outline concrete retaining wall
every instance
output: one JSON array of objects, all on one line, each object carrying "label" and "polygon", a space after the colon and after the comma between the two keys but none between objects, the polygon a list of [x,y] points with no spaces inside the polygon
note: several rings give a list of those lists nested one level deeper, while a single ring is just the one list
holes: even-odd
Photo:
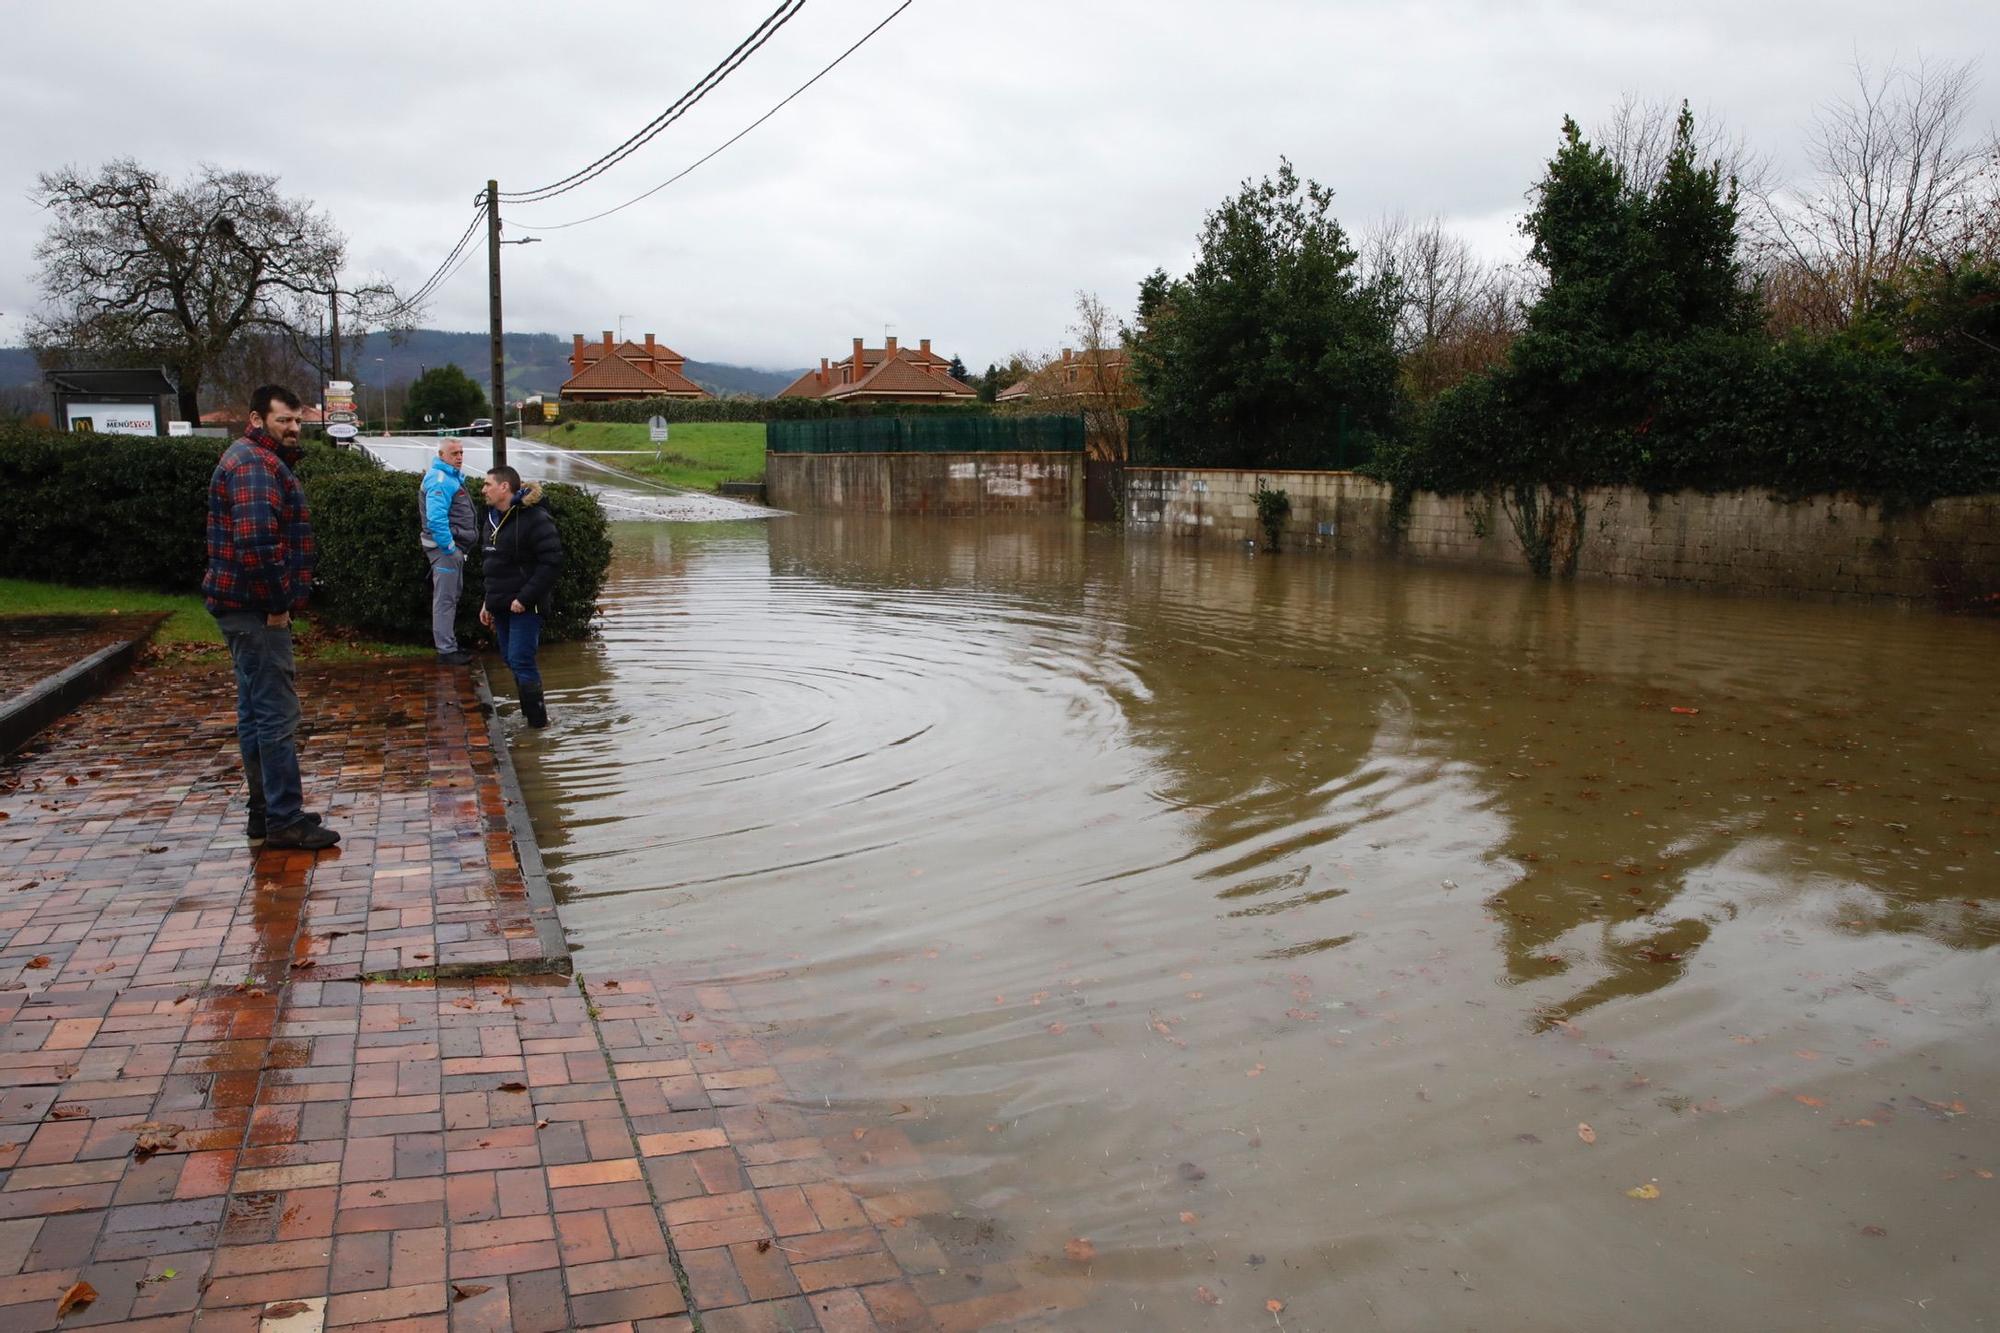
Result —
[{"label": "concrete retaining wall", "polygon": [[955,516],[999,515],[1082,516],[1084,485],[1083,456],[1073,453],[885,454],[771,454],[766,454],[765,501],[774,508],[799,511]]},{"label": "concrete retaining wall", "polygon": [[[2000,605],[2000,496],[1957,497],[1899,513],[1840,496],[1781,502],[1762,492],[1651,496],[1634,488],[1607,488],[1588,492],[1578,577],[1770,594],[1935,604],[1953,609]],[[1261,537],[1253,498],[1259,482],[1288,492],[1293,507],[1282,539],[1287,550],[1387,556],[1527,572],[1521,547],[1503,507],[1490,500],[1419,495],[1400,534],[1391,528],[1389,487],[1350,473],[1132,468],[1125,472],[1127,530],[1130,534],[1238,545]]]}]

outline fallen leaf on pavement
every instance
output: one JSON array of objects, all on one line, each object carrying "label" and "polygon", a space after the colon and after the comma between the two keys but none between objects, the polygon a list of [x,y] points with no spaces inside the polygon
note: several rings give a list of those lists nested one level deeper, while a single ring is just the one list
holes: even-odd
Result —
[{"label": "fallen leaf on pavement", "polygon": [[1286,1307],[1283,1301],[1273,1298],[1266,1301],[1265,1307],[1267,1311],[1275,1316],[1283,1311]]},{"label": "fallen leaf on pavement", "polygon": [[1067,1258],[1076,1263],[1089,1263],[1096,1257],[1096,1251],[1093,1243],[1086,1238],[1073,1238],[1065,1242],[1064,1251]]},{"label": "fallen leaf on pavement", "polygon": [[1179,1220],[1186,1225],[1195,1225],[1198,1215],[1192,1211],[1183,1210],[1179,1214]]},{"label": "fallen leaf on pavement", "polygon": [[1821,1108],[1827,1104],[1821,1099],[1807,1094],[1794,1094],[1794,1100],[1803,1105],[1814,1108]]},{"label": "fallen leaf on pavement", "polygon": [[1635,1199],[1648,1200],[1660,1198],[1661,1192],[1656,1184],[1646,1183],[1624,1191],[1627,1196]]},{"label": "fallen leaf on pavement", "polygon": [[1861,1227],[1862,1234],[1873,1237],[1885,1237],[1888,1233],[1885,1227],[1871,1224]]},{"label": "fallen leaf on pavement", "polygon": [[60,1320],[75,1310],[94,1302],[97,1297],[97,1292],[88,1282],[78,1281],[70,1286],[59,1299],[55,1316]]},{"label": "fallen leaf on pavement", "polygon": [[45,969],[51,965],[51,958],[46,955],[36,955],[25,964],[26,969],[36,970]]},{"label": "fallen leaf on pavement", "polygon": [[1586,1144],[1594,1144],[1597,1140],[1597,1133],[1588,1123],[1580,1122],[1577,1127],[1577,1134],[1580,1140]]},{"label": "fallen leaf on pavement", "polygon": [[511,1080],[503,1082],[498,1085],[498,1090],[512,1092],[527,1092],[527,1086],[519,1081]]},{"label": "fallen leaf on pavement", "polygon": [[485,1293],[493,1289],[488,1285],[464,1283],[453,1283],[452,1290],[454,1301],[466,1300]]},{"label": "fallen leaf on pavement", "polygon": [[1215,1306],[1221,1304],[1221,1298],[1206,1285],[1198,1285],[1194,1294],[1196,1300],[1206,1305]]}]

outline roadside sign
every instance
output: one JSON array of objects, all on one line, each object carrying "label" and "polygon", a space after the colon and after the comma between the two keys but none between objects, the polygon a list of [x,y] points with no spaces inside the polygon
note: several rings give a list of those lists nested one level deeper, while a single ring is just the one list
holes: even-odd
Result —
[{"label": "roadside sign", "polygon": [[356,426],[350,423],[335,423],[327,427],[327,435],[332,439],[343,442],[352,440],[359,434]]},{"label": "roadside sign", "polygon": [[174,437],[180,437],[193,436],[193,423],[188,421],[170,420],[168,424],[168,435]]},{"label": "roadside sign", "polygon": [[658,444],[667,442],[669,438],[669,428],[667,420],[663,416],[655,415],[649,420],[649,441]]},{"label": "roadside sign", "polygon": [[[352,382],[335,380],[328,383],[326,389],[323,420],[329,424],[329,435],[333,434],[331,427],[341,425],[354,425],[358,420],[355,408]],[[335,438],[351,438],[352,431],[349,436],[335,436]]]}]

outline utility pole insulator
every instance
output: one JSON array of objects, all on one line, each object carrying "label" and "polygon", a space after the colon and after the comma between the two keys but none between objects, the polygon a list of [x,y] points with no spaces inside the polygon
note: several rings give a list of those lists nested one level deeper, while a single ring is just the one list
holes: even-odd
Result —
[{"label": "utility pole insulator", "polygon": [[506,465],[506,447],[507,407],[504,384],[504,363],[500,252],[501,227],[497,181],[489,179],[486,199],[489,258],[490,343],[493,418],[492,433],[492,460],[495,467]]}]

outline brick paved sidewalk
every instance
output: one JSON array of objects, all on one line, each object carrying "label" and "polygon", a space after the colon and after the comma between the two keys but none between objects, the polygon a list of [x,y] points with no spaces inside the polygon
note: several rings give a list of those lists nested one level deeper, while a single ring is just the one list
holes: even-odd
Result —
[{"label": "brick paved sidewalk", "polygon": [[0,616],[0,703],[96,652],[119,641],[146,636],[160,617],[153,614],[90,616]]},{"label": "brick paved sidewalk", "polygon": [[1067,1300],[1004,1272],[944,1278],[942,1256],[907,1219],[949,1205],[921,1187],[861,1200],[838,1183],[844,1155],[893,1162],[910,1147],[892,1125],[828,1132],[798,1111],[773,1053],[735,1021],[727,991],[675,989],[670,977],[591,979],[589,994],[565,978],[381,979],[429,967],[527,966],[541,949],[536,913],[508,837],[498,769],[467,675],[426,666],[377,664],[306,672],[306,796],[346,837],[335,853],[251,853],[244,840],[227,668],[145,668],[0,767],[0,1331],[56,1327],[66,1293],[95,1292],[59,1318],[63,1328],[115,1323],[137,1329],[384,1329],[897,1330],[1037,1326]]}]

